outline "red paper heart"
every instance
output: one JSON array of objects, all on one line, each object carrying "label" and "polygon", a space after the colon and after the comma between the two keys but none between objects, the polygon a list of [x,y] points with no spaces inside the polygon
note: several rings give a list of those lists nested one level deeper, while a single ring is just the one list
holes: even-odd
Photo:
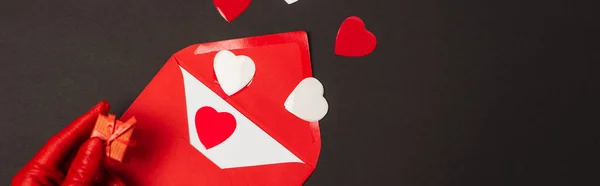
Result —
[{"label": "red paper heart", "polygon": [[249,5],[251,1],[252,0],[213,0],[213,3],[219,12],[226,21],[230,22],[237,18]]},{"label": "red paper heart", "polygon": [[196,113],[195,117],[196,125],[196,129],[201,143],[208,149],[209,149],[218,145],[227,139],[232,135],[236,128],[236,121],[232,114],[225,112],[218,112],[210,106],[206,106],[199,109]]},{"label": "red paper heart", "polygon": [[376,47],[377,41],[375,35],[366,29],[364,22],[360,18],[355,16],[351,16],[346,19],[341,25],[336,38],[335,47],[335,54],[343,56],[354,57],[358,57],[367,55],[371,53]]}]

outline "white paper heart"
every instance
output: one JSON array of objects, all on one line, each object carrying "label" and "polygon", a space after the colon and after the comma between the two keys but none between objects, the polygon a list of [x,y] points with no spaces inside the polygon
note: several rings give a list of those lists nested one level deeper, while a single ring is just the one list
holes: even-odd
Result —
[{"label": "white paper heart", "polygon": [[221,87],[226,94],[230,96],[236,93],[248,85],[253,78],[255,73],[255,65],[253,61],[250,57],[242,55],[237,56],[233,53],[227,50],[222,50],[217,53],[214,59],[214,70],[217,79]]},{"label": "white paper heart", "polygon": [[291,4],[296,2],[299,0],[285,0],[287,4]]},{"label": "white paper heart", "polygon": [[291,113],[304,120],[310,122],[314,122],[318,121],[323,118],[326,114],[328,110],[328,104],[325,98],[323,97],[324,89],[321,83],[316,79],[312,77],[308,77],[301,81],[291,93],[286,100],[284,104],[285,108]]}]

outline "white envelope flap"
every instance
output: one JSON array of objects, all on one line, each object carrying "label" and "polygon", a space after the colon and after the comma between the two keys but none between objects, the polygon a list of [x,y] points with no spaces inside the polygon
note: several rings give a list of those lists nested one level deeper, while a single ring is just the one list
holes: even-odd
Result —
[{"label": "white envelope flap", "polygon": [[293,162],[304,163],[299,158],[232,106],[215,93],[186,70],[180,66],[183,76],[190,143],[193,146],[219,167],[224,169],[251,166]]}]

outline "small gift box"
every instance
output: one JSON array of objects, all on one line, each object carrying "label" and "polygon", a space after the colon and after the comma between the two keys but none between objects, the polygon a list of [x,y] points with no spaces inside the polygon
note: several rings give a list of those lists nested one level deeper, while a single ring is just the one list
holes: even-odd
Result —
[{"label": "small gift box", "polygon": [[99,115],[97,120],[91,137],[97,137],[101,139],[106,141],[106,147],[105,151],[107,156],[108,157],[122,163],[127,147],[131,145],[130,139],[133,132],[134,124],[135,126],[136,120],[134,116],[125,122],[116,119],[115,115],[110,114],[107,116]]}]

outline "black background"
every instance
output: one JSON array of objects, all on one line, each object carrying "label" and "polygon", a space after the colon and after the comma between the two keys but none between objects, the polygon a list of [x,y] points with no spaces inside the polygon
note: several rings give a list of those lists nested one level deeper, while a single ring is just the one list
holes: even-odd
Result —
[{"label": "black background", "polygon": [[[50,137],[98,101],[104,98],[112,103],[114,113],[122,113],[172,54],[191,44],[306,29],[309,35],[314,75],[323,82],[331,110],[321,122],[322,150],[318,167],[305,185],[309,186],[422,185],[473,185],[596,185],[597,169],[598,130],[591,126],[599,125],[598,92],[598,17],[592,13],[598,6],[582,1],[464,0],[301,0],[289,6],[282,0],[254,0],[244,14],[229,24],[217,12],[210,0],[73,0],[47,1],[1,1],[0,8],[0,157],[1,162],[0,181],[7,183],[12,177]],[[377,49],[370,55],[362,58],[349,58],[333,55],[335,34],[343,19],[352,15],[360,16],[378,39]]]}]

